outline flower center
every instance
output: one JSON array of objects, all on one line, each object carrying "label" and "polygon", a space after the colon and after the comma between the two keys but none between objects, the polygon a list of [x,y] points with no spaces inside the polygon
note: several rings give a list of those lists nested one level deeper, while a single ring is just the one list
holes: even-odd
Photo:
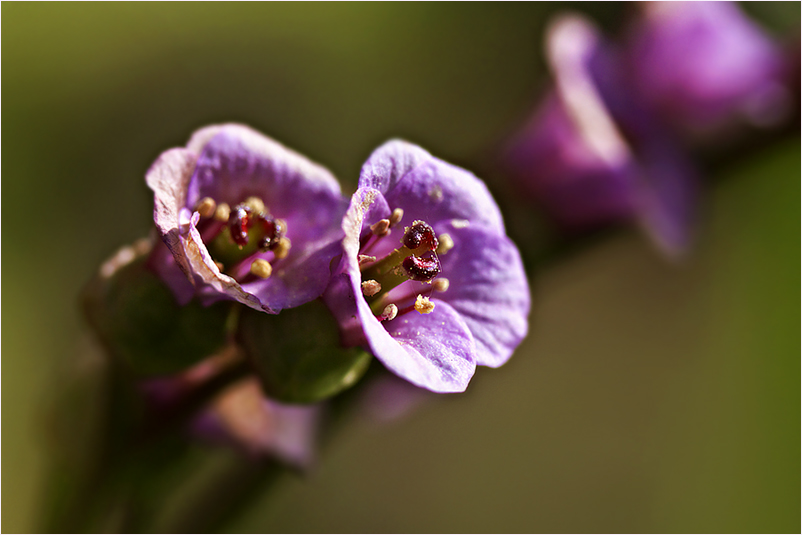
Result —
[{"label": "flower center", "polygon": [[[437,278],[441,271],[441,267],[438,255],[446,253],[453,245],[453,240],[446,234],[438,238],[432,227],[424,221],[417,220],[405,229],[400,246],[380,259],[366,254],[360,254],[358,258],[362,275],[362,293],[376,316],[381,321],[391,320],[400,315],[414,310],[425,315],[433,311],[434,305],[424,293],[430,294],[434,291],[445,291],[448,287],[448,279]],[[404,213],[397,208],[389,219],[382,220],[371,226],[371,234],[363,242],[360,252],[367,252],[380,240],[389,234],[391,228],[401,220]],[[391,300],[390,291],[408,282],[409,292],[395,292]],[[429,284],[428,288],[419,284]]]},{"label": "flower center", "polygon": [[202,217],[198,229],[212,256],[221,272],[225,272],[242,283],[254,278],[267,278],[272,274],[271,255],[273,261],[286,257],[291,245],[290,241],[285,235],[287,231],[287,222],[270,215],[262,200],[257,197],[250,197],[232,208],[224,203],[218,204],[209,197],[204,197],[195,208]]}]

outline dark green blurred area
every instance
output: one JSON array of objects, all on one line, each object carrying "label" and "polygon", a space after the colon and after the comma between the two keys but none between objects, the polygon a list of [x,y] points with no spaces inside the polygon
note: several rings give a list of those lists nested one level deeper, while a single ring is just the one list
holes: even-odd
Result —
[{"label": "dark green blurred area", "polygon": [[[800,142],[792,138],[720,177],[707,199],[697,247],[684,265],[668,265],[635,233],[617,236],[552,267],[535,282],[531,335],[508,365],[498,370],[480,369],[467,394],[448,397],[398,424],[380,428],[366,421],[354,421],[307,478],[290,480],[233,527],[236,531],[363,532],[564,532],[798,532],[800,515],[798,277]],[[3,297],[3,531],[36,530],[47,463],[55,450],[53,394],[62,371],[80,360],[89,332],[79,314],[77,293],[107,256],[150,230],[152,201],[142,176],[161,151],[184,143],[195,128],[219,121],[245,122],[332,169],[350,194],[363,160],[387,137],[405,137],[443,158],[484,173],[500,140],[531,111],[544,75],[541,47],[542,29],[552,13],[572,6],[613,30],[628,7],[617,4],[93,4],[6,3],[2,6],[3,84],[3,209],[6,291]],[[801,19],[799,3],[750,6],[749,10],[779,31]],[[492,170],[484,177],[495,192],[504,187]]]}]

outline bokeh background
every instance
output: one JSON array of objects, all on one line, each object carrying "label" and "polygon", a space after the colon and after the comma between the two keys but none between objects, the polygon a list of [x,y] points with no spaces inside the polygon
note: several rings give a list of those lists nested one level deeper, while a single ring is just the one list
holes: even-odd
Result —
[{"label": "bokeh background", "polygon": [[[667,263],[635,230],[616,233],[549,265],[532,283],[534,302],[530,335],[509,364],[497,370],[480,369],[466,395],[444,397],[396,424],[380,427],[362,418],[351,421],[307,477],[288,476],[273,494],[259,498],[232,530],[291,532],[798,532],[800,528],[800,412],[799,307],[800,139],[793,136],[711,175],[695,249],[682,264]],[[3,532],[37,530],[50,460],[59,447],[51,431],[59,379],[84,350],[88,331],[78,311],[77,294],[105,257],[149,231],[152,200],[142,176],[161,150],[183,144],[195,128],[224,120],[247,123],[330,168],[350,193],[363,160],[388,137],[405,137],[447,160],[477,171],[497,194],[506,189],[490,162],[497,144],[528,116],[545,78],[541,33],[550,15],[566,9],[580,10],[613,32],[629,8],[619,4],[133,4],[5,3],[2,7],[3,112],[2,177],[3,268],[2,481]],[[777,35],[798,31],[799,3],[744,6]]]}]

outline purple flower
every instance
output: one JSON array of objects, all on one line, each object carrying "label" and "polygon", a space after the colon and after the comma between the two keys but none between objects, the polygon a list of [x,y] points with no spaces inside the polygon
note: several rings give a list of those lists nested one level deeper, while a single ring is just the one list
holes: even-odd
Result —
[{"label": "purple flower", "polygon": [[638,221],[665,251],[678,253],[686,247],[694,200],[695,174],[682,153],[650,110],[627,85],[620,52],[604,41],[592,24],[577,16],[564,16],[550,26],[546,41],[547,57],[554,81],[537,111],[520,133],[512,140],[505,155],[505,165],[524,191],[533,197],[561,229],[572,233],[623,221]]},{"label": "purple flower", "polygon": [[357,190],[343,221],[343,261],[323,298],[341,323],[345,345],[366,345],[389,370],[416,385],[437,392],[461,392],[467,387],[477,364],[494,367],[502,365],[525,336],[530,302],[528,286],[518,250],[506,235],[500,212],[484,184],[470,173],[435,158],[419,147],[400,141],[391,141],[376,150],[362,168]]},{"label": "purple flower", "polygon": [[788,108],[790,95],[782,82],[784,68],[781,50],[758,26],[747,18],[735,4],[727,2],[655,2],[644,4],[641,16],[632,29],[627,46],[632,68],[632,81],[639,92],[661,111],[666,119],[691,129],[707,130],[730,123],[740,117],[758,125],[770,125],[781,119]]},{"label": "purple flower", "polygon": [[183,304],[197,294],[206,303],[221,299],[234,299],[253,308],[271,313],[312,300],[322,293],[329,280],[331,258],[337,254],[341,232],[339,224],[347,203],[341,196],[338,182],[328,171],[246,126],[227,124],[204,128],[194,133],[186,148],[171,149],[161,155],[147,173],[146,181],[155,194],[154,219],[171,256],[163,248],[155,253],[151,263]]},{"label": "purple flower", "polygon": [[[189,423],[188,430],[197,437],[211,442],[235,447],[252,456],[272,456],[290,464],[305,467],[310,465],[314,458],[316,438],[321,411],[321,404],[300,406],[282,404],[265,397],[257,378],[248,376],[230,385],[214,397]],[[140,383],[140,388],[153,417],[158,418],[161,414],[171,411],[186,397],[212,379],[239,358],[235,350],[229,349],[208,358],[181,373],[150,379]]]},{"label": "purple flower", "polygon": [[192,421],[191,428],[194,433],[211,442],[234,446],[255,457],[268,456],[275,457],[286,463],[305,468],[313,463],[316,451],[316,442],[322,408],[321,404],[307,405],[289,405],[276,402],[265,397],[257,379],[252,377],[239,381],[220,393],[205,410]]}]

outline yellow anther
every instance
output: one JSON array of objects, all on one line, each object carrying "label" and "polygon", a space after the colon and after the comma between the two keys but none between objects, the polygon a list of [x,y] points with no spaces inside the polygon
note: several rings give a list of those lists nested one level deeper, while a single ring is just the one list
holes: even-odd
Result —
[{"label": "yellow anther", "polygon": [[388,304],[383,310],[382,314],[380,315],[380,319],[384,321],[389,321],[393,319],[397,316],[398,311],[398,307],[394,304]]},{"label": "yellow anther", "polygon": [[389,233],[390,225],[390,219],[383,219],[372,225],[371,225],[370,229],[373,234],[379,236],[384,236]]},{"label": "yellow anther", "polygon": [[397,225],[402,219],[404,214],[404,210],[400,208],[393,209],[393,211],[389,219],[390,227]]},{"label": "yellow anther", "polygon": [[422,314],[428,314],[432,312],[435,308],[435,304],[430,301],[429,298],[422,295],[417,295],[416,301],[414,305],[414,309],[418,312]]},{"label": "yellow anther", "polygon": [[251,196],[245,199],[243,205],[247,206],[257,213],[266,212],[266,209],[263,201],[259,197]]},{"label": "yellow anther", "polygon": [[205,197],[200,200],[196,206],[196,210],[202,217],[206,218],[210,217],[215,214],[216,206],[216,202],[210,197]]},{"label": "yellow anther", "polygon": [[254,275],[260,278],[265,279],[269,278],[272,274],[272,268],[271,264],[267,261],[263,259],[257,259],[252,262],[250,269],[250,272]]},{"label": "yellow anther", "polygon": [[282,237],[273,251],[276,259],[281,259],[286,258],[289,252],[291,247],[291,243],[290,239],[286,237]]},{"label": "yellow anther", "polygon": [[368,280],[361,283],[361,287],[363,295],[367,297],[371,297],[381,291],[381,284],[374,280]]},{"label": "yellow anther", "polygon": [[360,266],[377,261],[377,257],[368,255],[360,255],[362,254],[358,255],[358,263]]},{"label": "yellow anther", "polygon": [[450,285],[450,281],[446,278],[436,278],[432,283],[432,289],[438,292],[443,292],[447,291]]},{"label": "yellow anther", "polygon": [[220,203],[216,208],[214,215],[214,219],[220,222],[227,223],[229,219],[230,213],[230,206],[225,203]]},{"label": "yellow anther", "polygon": [[219,271],[222,272],[224,271],[224,265],[222,262],[216,261],[215,264]]},{"label": "yellow anther", "polygon": [[451,250],[454,246],[454,242],[449,234],[441,234],[438,238],[439,242],[436,250],[437,254],[445,254]]}]

